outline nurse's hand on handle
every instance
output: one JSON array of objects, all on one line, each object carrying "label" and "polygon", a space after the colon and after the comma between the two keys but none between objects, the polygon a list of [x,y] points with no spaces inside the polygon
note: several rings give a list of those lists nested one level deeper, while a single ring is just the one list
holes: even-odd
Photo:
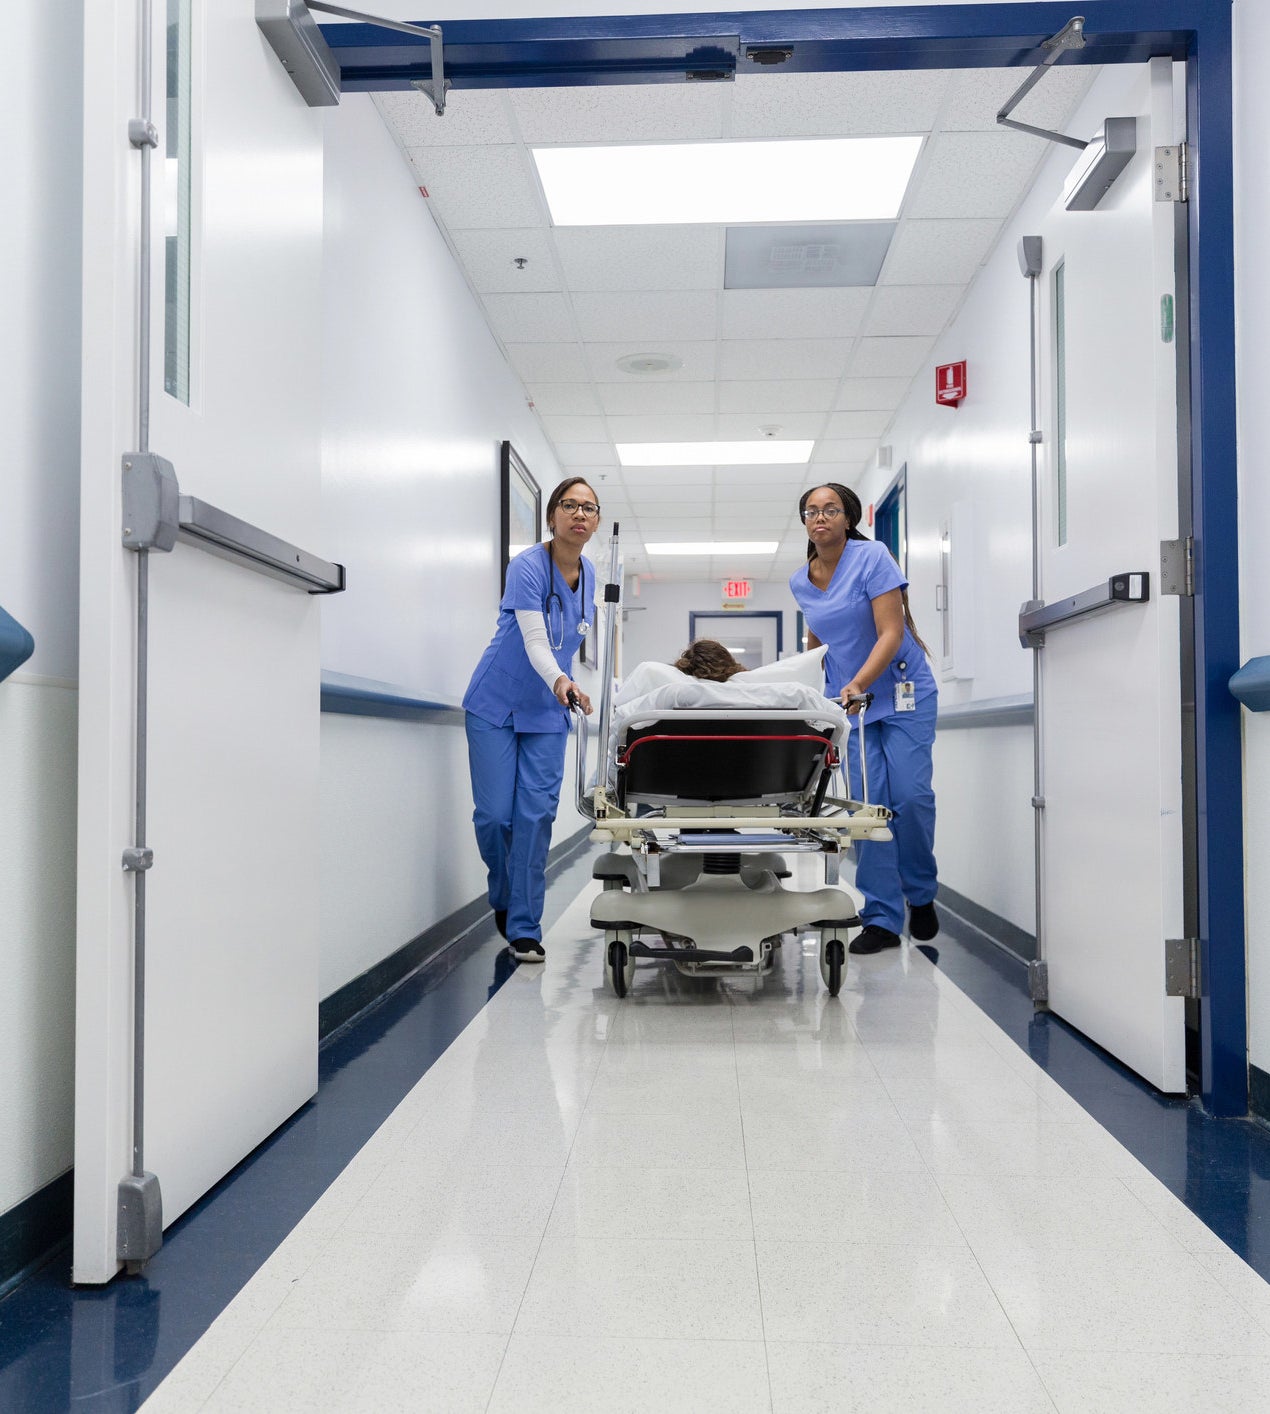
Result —
[{"label": "nurse's hand on handle", "polygon": [[568,707],[579,706],[586,715],[592,715],[593,710],[591,700],[581,689],[577,684],[562,673],[554,685],[554,693],[561,704]]},{"label": "nurse's hand on handle", "polygon": [[846,709],[848,715],[856,715],[873,701],[873,694],[869,692],[857,682],[853,681],[847,684],[843,689],[840,695],[840,699]]}]

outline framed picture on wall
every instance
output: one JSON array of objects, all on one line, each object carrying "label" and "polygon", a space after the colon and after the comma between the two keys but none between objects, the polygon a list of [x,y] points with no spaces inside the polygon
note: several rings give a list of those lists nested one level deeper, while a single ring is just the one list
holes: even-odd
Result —
[{"label": "framed picture on wall", "polygon": [[535,478],[509,441],[503,440],[501,447],[501,551],[500,590],[505,587],[507,565],[511,558],[541,539],[541,490]]}]

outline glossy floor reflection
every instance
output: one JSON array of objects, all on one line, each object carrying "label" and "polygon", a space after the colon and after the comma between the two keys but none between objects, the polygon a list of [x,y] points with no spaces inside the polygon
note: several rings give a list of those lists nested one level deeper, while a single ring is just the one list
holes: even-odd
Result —
[{"label": "glossy floor reflection", "polygon": [[1057,1021],[1033,1015],[1019,971],[950,922],[937,945],[852,960],[841,998],[826,996],[812,943],[789,937],[766,984],[693,980],[644,964],[625,1002],[606,992],[588,919],[589,859],[552,886],[546,967],[513,967],[492,938],[472,938],[448,971],[406,986],[324,1052],[320,1097],[174,1228],[145,1278],[73,1294],[56,1264],[0,1304],[0,1410],[130,1410],[169,1410],[689,1411],[1141,1410],[1270,1408],[1270,1292],[1265,1244],[1270,1133],[1158,1097]]},{"label": "glossy floor reflection", "polygon": [[1070,1410],[1270,1407],[1270,1287],[919,949],[854,959],[840,999],[822,990],[814,945],[788,937],[766,983],[699,981],[645,965],[623,1003],[605,992],[584,891],[547,936],[548,965],[519,968],[432,1067],[145,1407],[147,1411],[360,1409],[540,1410]]}]

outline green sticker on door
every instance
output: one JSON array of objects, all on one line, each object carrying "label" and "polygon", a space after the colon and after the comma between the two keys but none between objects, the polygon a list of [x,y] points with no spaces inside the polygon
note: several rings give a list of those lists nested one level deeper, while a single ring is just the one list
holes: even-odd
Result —
[{"label": "green sticker on door", "polygon": [[1172,343],[1174,335],[1174,298],[1172,294],[1167,293],[1161,296],[1160,304],[1161,316],[1161,338],[1164,343]]}]

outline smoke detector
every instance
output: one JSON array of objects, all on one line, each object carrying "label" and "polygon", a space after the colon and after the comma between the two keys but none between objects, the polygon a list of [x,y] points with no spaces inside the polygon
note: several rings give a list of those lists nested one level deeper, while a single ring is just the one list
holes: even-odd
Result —
[{"label": "smoke detector", "polygon": [[642,352],[625,355],[616,360],[616,366],[624,372],[639,375],[659,374],[676,371],[682,367],[682,360],[673,354],[653,352]]}]

